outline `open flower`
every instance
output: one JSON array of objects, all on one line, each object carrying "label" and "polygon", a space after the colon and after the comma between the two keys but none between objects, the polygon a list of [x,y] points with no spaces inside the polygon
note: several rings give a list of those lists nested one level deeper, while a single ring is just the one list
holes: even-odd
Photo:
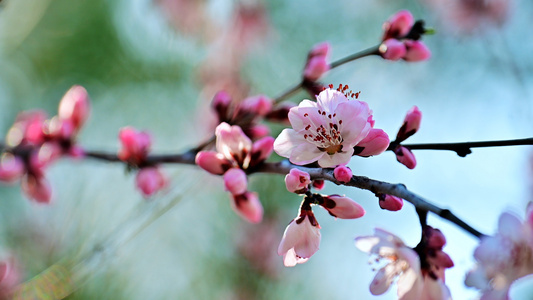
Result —
[{"label": "open flower", "polygon": [[300,209],[298,217],[291,221],[285,230],[283,237],[278,248],[278,255],[283,255],[284,266],[291,267],[306,262],[312,255],[318,251],[321,238],[320,231],[319,232],[320,226],[316,220],[310,207],[305,208],[303,204]]},{"label": "open flower", "polygon": [[528,212],[528,219],[524,222],[520,221],[517,217],[509,213],[503,213],[500,217],[498,227],[498,232],[493,236],[486,237],[482,239],[480,244],[474,252],[474,256],[477,261],[477,266],[467,274],[465,281],[465,285],[477,288],[483,293],[481,299],[508,299],[508,291],[513,282],[518,279],[533,273],[533,207],[530,205]]},{"label": "open flower", "polygon": [[274,142],[274,149],[280,156],[287,157],[293,164],[302,165],[317,162],[322,167],[332,167],[348,163],[354,152],[354,147],[365,138],[372,127],[370,120],[371,113],[367,104],[357,100],[350,100],[341,92],[331,89],[326,89],[317,96],[317,103],[309,100],[303,100],[298,107],[290,108],[289,117],[292,129],[284,129]]},{"label": "open flower", "polygon": [[391,261],[379,269],[370,285],[370,292],[374,295],[380,295],[386,292],[396,277],[400,277],[397,282],[398,288],[398,299],[405,300],[432,300],[451,299],[449,291],[441,278],[434,278],[421,269],[421,264],[419,255],[411,248],[406,246],[401,239],[393,234],[376,227],[374,236],[369,236],[357,237],[355,240],[356,247],[363,251],[377,256],[376,262],[386,259]]}]

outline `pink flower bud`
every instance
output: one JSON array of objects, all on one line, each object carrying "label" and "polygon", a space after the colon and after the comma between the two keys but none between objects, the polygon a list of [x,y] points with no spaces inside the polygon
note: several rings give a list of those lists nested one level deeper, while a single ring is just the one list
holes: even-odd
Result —
[{"label": "pink flower bud", "polygon": [[384,59],[391,60],[395,61],[405,57],[407,50],[405,45],[403,42],[396,39],[391,38],[384,41],[379,47],[379,51],[381,55]]},{"label": "pink flower bud", "polygon": [[325,196],[323,204],[321,204],[332,216],[343,219],[353,219],[362,217],[365,213],[363,207],[351,199],[347,197],[336,195],[331,195],[329,196]]},{"label": "pink flower bud", "polygon": [[232,168],[225,172],[223,177],[226,190],[230,192],[233,195],[239,195],[244,194],[247,190],[247,176],[245,172],[241,169],[237,168]]},{"label": "pink flower bud", "polygon": [[416,159],[414,155],[411,151],[411,150],[403,146],[399,146],[393,151],[396,155],[397,161],[404,165],[408,168],[413,170],[416,166]]},{"label": "pink flower bud", "polygon": [[384,32],[383,41],[390,38],[394,38],[398,39],[403,37],[409,33],[414,24],[414,18],[410,11],[406,10],[400,10],[392,16],[385,22],[383,26]]},{"label": "pink flower bud", "polygon": [[31,174],[27,174],[21,181],[21,186],[22,190],[26,195],[29,199],[37,201],[35,202],[46,204],[50,203],[51,197],[51,192],[52,194],[51,188],[48,182],[44,177],[40,176],[36,176]]},{"label": "pink flower bud", "polygon": [[427,247],[432,248],[438,249],[442,249],[446,243],[446,239],[443,233],[438,229],[433,228],[429,226],[425,228],[425,232],[424,233],[427,239]]},{"label": "pink flower bud", "polygon": [[218,115],[219,121],[224,121],[229,117],[228,114],[229,108],[231,104],[232,100],[231,96],[226,92],[224,91],[218,91],[220,92],[216,93],[212,101],[211,105],[213,109],[217,114]]},{"label": "pink flower bud", "polygon": [[396,141],[402,141],[406,139],[416,133],[419,129],[421,121],[422,115],[421,111],[419,110],[417,106],[413,106],[407,113],[401,128],[400,129],[397,134]]},{"label": "pink flower bud", "polygon": [[253,166],[267,159],[272,154],[273,150],[274,138],[270,136],[267,136],[253,143],[252,148],[252,152],[250,165]]},{"label": "pink flower bud", "polygon": [[68,121],[72,123],[74,128],[74,131],[78,131],[82,126],[88,117],[90,112],[90,106],[89,97],[87,91],[82,86],[76,85],[68,90],[60,102],[58,112],[58,116],[60,120],[64,121]]},{"label": "pink flower bud", "polygon": [[316,81],[326,73],[330,68],[329,60],[330,44],[327,42],[323,42],[314,46],[309,53],[308,56],[305,68],[304,67],[303,75],[304,79],[310,81]]},{"label": "pink flower bud", "polygon": [[427,259],[431,263],[429,264],[435,265],[441,268],[450,268],[454,266],[454,263],[450,256],[446,253],[440,250],[436,251],[435,250],[434,256],[429,255]]},{"label": "pink flower bud", "polygon": [[119,150],[118,155],[119,159],[132,163],[137,164],[141,163],[146,157],[150,149],[151,143],[151,137],[148,133],[144,132],[140,132],[135,129],[131,127],[125,127],[120,130],[119,135],[119,139],[123,147]]},{"label": "pink flower bud", "polygon": [[225,173],[228,169],[232,167],[232,163],[225,158],[223,154],[213,151],[200,151],[196,156],[195,163],[203,169],[211,173],[217,175],[221,175]]},{"label": "pink flower bud", "polygon": [[431,57],[431,53],[429,49],[424,43],[420,41],[406,40],[404,43],[407,51],[403,59],[406,61],[414,62],[426,60],[430,58]]},{"label": "pink flower bud", "polygon": [[380,194],[379,197],[379,204],[380,208],[391,211],[399,211],[403,206],[403,199],[400,198],[392,195],[384,194]]},{"label": "pink flower bud", "polygon": [[298,217],[292,221],[286,228],[281,241],[278,247],[278,254],[283,256],[284,265],[287,267],[294,267],[296,264],[305,263],[319,248],[321,238],[320,227],[316,220],[312,211],[302,211]]},{"label": "pink flower bud", "polygon": [[85,157],[85,151],[82,147],[77,145],[73,145],[68,149],[68,153],[67,153],[71,158],[80,159]]},{"label": "pink flower bud", "polygon": [[247,97],[240,105],[240,109],[246,112],[249,112],[255,115],[263,116],[270,112],[272,108],[273,104],[273,100],[268,97],[264,95],[256,95],[258,96]]},{"label": "pink flower bud", "polygon": [[296,168],[292,168],[287,176],[286,174],[285,181],[286,187],[289,192],[295,193],[302,194],[308,191],[308,187],[311,182],[309,174]]},{"label": "pink flower bud", "polygon": [[334,177],[339,181],[343,183],[349,182],[351,179],[353,175],[353,174],[350,168],[346,166],[342,165],[338,165],[334,170]]},{"label": "pink flower bud", "polygon": [[140,169],[136,176],[136,186],[142,193],[146,197],[151,196],[166,186],[167,182],[166,178],[160,170],[156,167],[146,167]]},{"label": "pink flower bud", "polygon": [[240,195],[232,195],[231,205],[235,212],[240,216],[247,221],[251,223],[258,223],[262,221],[263,213],[263,208],[256,192],[247,192]]},{"label": "pink flower bud", "polygon": [[384,131],[380,129],[376,129],[372,128],[364,139],[356,145],[355,149],[360,149],[360,153],[353,153],[359,156],[366,157],[380,154],[384,152],[388,147],[390,143],[390,140],[388,136]]},{"label": "pink flower bud", "polygon": [[265,118],[279,122],[289,124],[288,114],[291,108],[297,106],[293,103],[285,102],[277,106],[266,115]]},{"label": "pink flower bud", "polygon": [[325,181],[323,180],[313,180],[312,184],[313,188],[317,189],[315,190],[319,190],[323,189],[325,185]]},{"label": "pink flower bud", "polygon": [[24,162],[21,158],[10,153],[3,153],[0,157],[0,181],[8,182],[10,183],[15,181],[19,179],[23,174],[25,170]]}]

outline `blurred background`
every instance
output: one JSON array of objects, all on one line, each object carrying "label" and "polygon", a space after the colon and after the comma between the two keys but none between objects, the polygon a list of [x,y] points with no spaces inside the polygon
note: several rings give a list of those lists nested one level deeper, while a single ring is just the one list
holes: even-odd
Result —
[{"label": "blurred background", "polygon": [[[284,1],[236,0],[4,0],[0,2],[0,132],[5,135],[19,111],[40,108],[54,116],[61,96],[75,83],[86,87],[92,99],[92,115],[79,137],[79,143],[89,150],[118,151],[118,129],[127,125],[150,131],[154,136],[153,150],[157,153],[180,153],[206,140],[215,126],[208,104],[215,93],[224,88],[236,99],[260,93],[275,97],[299,81],[308,50],[319,41],[330,41],[334,60],[379,43],[382,23],[399,9],[408,8],[437,33],[423,38],[432,51],[432,59],[421,63],[389,62],[374,56],[336,68],[321,80],[325,83],[348,84],[373,109],[376,126],[395,136],[407,111],[416,104],[424,114],[421,129],[409,143],[477,141],[533,137],[533,41],[533,2],[525,0],[395,0]],[[0,256],[16,258],[22,279],[30,281],[30,290],[65,289],[69,299],[396,299],[396,287],[380,297],[372,297],[367,288],[374,275],[367,255],[354,248],[353,238],[372,234],[374,226],[389,230],[414,247],[419,241],[420,227],[413,207],[408,202],[400,212],[382,211],[371,192],[328,185],[323,193],[347,194],[366,208],[367,216],[356,220],[335,220],[319,207],[314,212],[322,228],[321,248],[307,263],[286,269],[275,252],[286,225],[296,216],[301,199],[285,190],[282,175],[253,175],[251,189],[258,192],[265,209],[264,222],[255,226],[242,221],[231,209],[221,179],[191,166],[170,165],[163,170],[172,177],[171,192],[147,203],[134,188],[134,175],[126,173],[122,165],[90,160],[63,159],[49,168],[47,175],[53,187],[53,204],[43,206],[23,198],[18,185],[0,187]],[[531,146],[478,149],[464,159],[451,152],[416,151],[418,166],[409,171],[390,153],[367,159],[355,157],[350,165],[355,174],[394,183],[404,183],[410,190],[442,207],[448,208],[483,233],[494,233],[500,212],[511,211],[522,217],[528,201],[532,200]],[[430,215],[429,225],[442,229],[448,240],[444,250],[454,259],[455,267],[447,271],[447,283],[455,299],[477,299],[477,292],[463,286],[465,272],[473,266],[472,253],[477,241],[457,227]],[[138,233],[127,231],[145,221],[144,211],[158,210],[158,202],[177,200],[179,204]],[[77,267],[71,270],[38,275],[60,261]],[[296,103],[309,96],[303,91],[290,99]],[[529,299],[530,295],[517,292],[516,299]],[[80,262],[80,253],[90,253]],[[49,284],[70,281],[72,285]]]}]

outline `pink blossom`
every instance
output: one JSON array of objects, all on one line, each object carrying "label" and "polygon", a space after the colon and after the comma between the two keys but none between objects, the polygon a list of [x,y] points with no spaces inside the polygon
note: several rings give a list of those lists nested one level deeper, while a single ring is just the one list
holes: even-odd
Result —
[{"label": "pink blossom", "polygon": [[381,229],[376,228],[373,236],[356,237],[355,241],[356,247],[363,251],[377,256],[376,262],[385,259],[391,261],[380,269],[376,274],[370,285],[370,292],[374,295],[380,295],[386,292],[390,287],[395,278],[399,277],[397,282],[398,288],[397,293],[400,300],[424,300],[451,299],[451,295],[442,278],[424,275],[421,269],[420,257],[414,250],[406,246],[401,239],[393,234]]},{"label": "pink blossom", "polygon": [[332,195],[328,196],[324,196],[324,201],[320,205],[326,209],[332,216],[343,219],[352,219],[359,218],[364,216],[365,212],[364,208],[356,202],[349,198],[344,196],[336,195]]},{"label": "pink blossom", "polygon": [[330,70],[329,60],[330,44],[327,42],[323,42],[314,46],[309,53],[307,59],[306,65],[303,72],[303,76],[305,80],[311,81],[315,81],[319,79],[325,73]]},{"label": "pink blossom", "polygon": [[409,148],[403,146],[399,146],[393,151],[396,155],[397,161],[404,165],[408,168],[413,170],[416,166],[416,159],[414,155]]},{"label": "pink blossom", "polygon": [[256,192],[245,192],[244,194],[236,195],[232,195],[232,200],[231,204],[234,211],[244,219],[251,223],[258,223],[262,221],[263,215],[263,208]]},{"label": "pink blossom", "polygon": [[247,190],[247,177],[245,173],[242,169],[236,168],[232,168],[225,172],[223,177],[224,179],[224,183],[226,190],[230,192],[233,195],[239,195],[244,194]]},{"label": "pink blossom", "polygon": [[10,153],[3,153],[0,157],[0,181],[9,182],[13,182],[17,180],[22,176],[25,171],[25,168],[23,160],[21,158]]},{"label": "pink blossom", "polygon": [[313,188],[317,189],[315,190],[320,190],[324,188],[325,184],[325,181],[323,180],[313,180],[312,183]]},{"label": "pink blossom", "polygon": [[138,131],[132,127],[125,127],[120,130],[119,135],[119,139],[121,143],[122,147],[118,153],[118,157],[122,160],[132,164],[137,165],[141,164],[145,159],[150,149],[151,145],[151,136],[146,132],[142,132]]},{"label": "pink blossom", "polygon": [[[513,214],[508,213],[504,213],[499,217],[498,231],[495,235],[483,238],[474,252],[474,257],[477,261],[476,267],[469,272],[466,277],[465,282],[467,286],[478,288],[482,293],[482,299],[508,299],[508,292],[511,285],[517,280],[528,275],[533,274],[533,226],[532,219],[529,217],[523,222]],[[531,215],[531,209],[528,209],[528,216]]]},{"label": "pink blossom", "polygon": [[371,124],[368,120],[371,114],[367,104],[357,100],[350,100],[341,92],[327,88],[317,96],[317,102],[306,100],[302,101],[298,107],[290,108],[289,119],[293,129],[284,129],[276,139],[274,143],[274,149],[280,156],[287,157],[293,164],[304,165],[317,161],[321,167],[332,167],[348,163],[354,151],[354,147],[366,137],[371,128]]},{"label": "pink blossom", "polygon": [[167,185],[167,179],[159,169],[158,167],[146,167],[140,169],[136,176],[136,184],[137,188],[141,191],[144,196],[148,197],[154,194],[163,188]]},{"label": "pink blossom", "polygon": [[302,194],[308,191],[308,187],[311,183],[310,176],[307,172],[302,171],[296,168],[292,168],[287,176],[286,174],[285,181],[286,187],[289,192],[295,193]]},{"label": "pink blossom", "polygon": [[367,136],[360,142],[359,142],[355,148],[356,150],[355,154],[359,156],[365,157],[377,155],[383,153],[388,147],[390,143],[390,140],[387,134],[381,129],[376,129],[372,128],[369,132]]},{"label": "pink blossom", "polygon": [[61,121],[66,121],[72,124],[74,131],[78,131],[82,126],[85,122],[89,115],[90,110],[90,106],[89,97],[87,91],[82,86],[76,85],[68,90],[61,100],[59,105],[58,116]]},{"label": "pink blossom", "polygon": [[240,127],[236,125],[232,126],[226,123],[221,123],[216,129],[216,148],[217,152],[209,151],[200,151],[196,157],[196,163],[205,170],[215,174],[220,175],[227,171],[231,167],[246,169],[262,162],[268,158],[272,152],[274,140],[272,137],[265,137],[253,143],[244,133]]},{"label": "pink blossom", "polygon": [[309,207],[309,210],[305,209],[300,209],[298,217],[291,221],[289,225],[286,228],[278,248],[278,255],[283,256],[284,265],[287,267],[292,267],[298,264],[305,263],[312,255],[318,251],[321,238],[320,231],[319,232],[320,227],[313,214]]},{"label": "pink blossom", "polygon": [[0,299],[13,299],[13,294],[21,282],[22,278],[21,271],[20,267],[17,261],[14,257],[10,257],[0,262]]},{"label": "pink blossom", "polygon": [[232,102],[232,99],[230,95],[225,91],[220,91],[215,94],[211,103],[212,110],[213,109],[217,114],[219,121],[224,121],[228,119],[229,117],[230,106]]},{"label": "pink blossom", "polygon": [[396,211],[400,210],[403,206],[403,199],[400,198],[392,195],[384,194],[380,194],[379,197],[379,206],[383,209],[391,211]]},{"label": "pink blossom", "polygon": [[339,182],[344,183],[349,182],[352,178],[353,173],[349,167],[342,165],[338,165],[340,166],[335,167],[334,172],[334,176]]}]

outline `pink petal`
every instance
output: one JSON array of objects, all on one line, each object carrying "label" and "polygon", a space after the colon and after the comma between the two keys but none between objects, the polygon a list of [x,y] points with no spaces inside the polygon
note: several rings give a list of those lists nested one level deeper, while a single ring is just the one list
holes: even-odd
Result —
[{"label": "pink petal", "polygon": [[374,295],[380,295],[384,293],[388,290],[396,275],[393,271],[394,271],[394,266],[389,263],[378,271],[375,276],[371,283],[369,288],[371,293]]},{"label": "pink petal", "polygon": [[221,175],[232,166],[231,162],[225,158],[223,154],[213,151],[200,151],[196,156],[195,163],[203,169],[213,174],[217,175]]},{"label": "pink petal", "polygon": [[411,267],[404,271],[400,276],[398,283],[398,288],[397,292],[399,300],[421,300],[420,295],[423,289],[423,279],[421,274],[419,270]]},{"label": "pink petal", "polygon": [[328,113],[332,114],[336,112],[338,113],[337,106],[342,103],[349,102],[345,95],[337,90],[331,89],[326,89],[320,93],[317,97],[317,106]]},{"label": "pink petal", "polygon": [[225,172],[223,177],[224,179],[224,183],[226,190],[230,192],[233,195],[239,195],[244,194],[247,190],[247,176],[245,172],[241,169],[237,168],[232,168]]},{"label": "pink petal", "polygon": [[341,136],[344,140],[342,145],[347,145],[347,147],[353,147],[366,137],[371,128],[370,124],[368,121],[370,114],[368,106],[366,103],[356,100],[338,104],[337,119],[343,121],[340,127]]},{"label": "pink petal", "polygon": [[372,128],[364,139],[360,141],[356,146],[364,149],[356,155],[366,157],[376,155],[383,153],[388,147],[390,143],[389,137],[384,131],[380,129],[376,129]]},{"label": "pink petal", "polygon": [[223,154],[226,158],[230,160],[235,159],[241,164],[247,164],[248,154],[249,156],[252,146],[252,141],[247,137],[239,126],[235,125],[231,126],[226,123],[222,123],[217,126],[215,135],[216,134],[217,139],[216,142],[216,148],[218,152]]},{"label": "pink petal", "polygon": [[349,163],[352,157],[354,149],[352,148],[344,149],[343,147],[343,152],[338,152],[332,155],[330,155],[325,152],[319,152],[323,155],[319,157],[318,162],[319,165],[324,168],[334,167],[338,165],[344,165]]},{"label": "pink petal", "polygon": [[166,178],[157,167],[147,167],[139,170],[136,177],[136,186],[142,193],[146,197],[151,196],[166,186],[167,182]]},{"label": "pink petal", "polygon": [[39,203],[48,204],[50,203],[52,191],[50,186],[47,180],[43,177],[38,177],[30,175],[26,175],[21,182],[21,187],[26,196],[35,201]]},{"label": "pink petal", "polygon": [[25,170],[24,162],[21,158],[10,153],[3,153],[0,157],[0,181],[9,182],[13,182],[19,179],[23,174]]},{"label": "pink petal", "polygon": [[414,18],[410,11],[406,10],[400,10],[388,19],[383,26],[385,31],[384,40],[390,38],[401,38],[408,34],[414,24]]},{"label": "pink petal", "polygon": [[264,95],[256,95],[258,96],[247,97],[240,105],[240,109],[251,113],[257,115],[263,116],[270,112],[272,109],[273,104],[273,100],[268,97]]},{"label": "pink petal", "polygon": [[394,151],[396,155],[397,161],[404,165],[409,169],[414,169],[416,166],[416,159],[414,155],[411,151],[411,150],[403,146],[399,146],[401,147],[397,147]]},{"label": "pink petal", "polygon": [[392,195],[388,195],[382,194],[379,198],[379,204],[380,208],[391,211],[396,211],[400,210],[403,206],[403,199],[400,198]]},{"label": "pink petal", "polygon": [[272,153],[275,139],[272,137],[268,136],[261,139],[260,139],[253,143],[251,156],[253,161],[250,165],[254,165],[267,159]]},{"label": "pink petal", "polygon": [[263,213],[263,208],[259,199],[257,193],[251,192],[247,192],[241,195],[233,195],[231,205],[235,212],[240,216],[247,221],[251,223],[258,223],[262,221]]},{"label": "pink petal", "polygon": [[407,52],[403,59],[407,61],[415,62],[429,59],[431,57],[431,53],[429,49],[424,43],[420,41],[415,41],[407,40],[404,42],[407,50]]}]

